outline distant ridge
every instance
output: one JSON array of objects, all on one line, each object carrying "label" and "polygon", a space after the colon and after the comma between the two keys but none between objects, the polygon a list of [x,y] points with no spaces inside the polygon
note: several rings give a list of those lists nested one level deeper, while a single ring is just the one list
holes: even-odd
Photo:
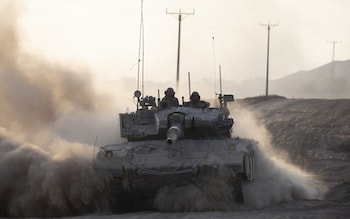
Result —
[{"label": "distant ridge", "polygon": [[[350,99],[350,59],[343,61],[335,61],[309,70],[299,71],[278,79],[270,80],[269,87],[269,94],[272,95],[282,96],[288,98],[321,99]],[[228,94],[234,94],[236,99],[261,96],[265,96],[265,86],[266,82],[264,77],[264,70],[261,77],[247,80],[240,83],[230,80],[222,80],[223,93]],[[217,99],[216,91],[217,93],[219,88],[214,89],[214,84],[212,78],[197,78],[191,81],[191,90],[200,92],[201,98],[205,100]],[[173,81],[158,82],[146,81],[147,94],[157,97],[157,91],[159,88],[161,97],[165,89],[170,86],[175,86]],[[120,83],[113,82],[109,85],[111,90],[115,90],[115,87],[120,87],[123,92],[133,93],[135,88],[128,85],[136,83],[135,78],[125,78]],[[184,80],[179,84],[183,92],[176,91],[177,98],[184,96],[185,101],[189,101],[188,81]],[[235,74],[234,72],[230,73],[226,74]]]},{"label": "distant ridge", "polygon": [[307,71],[300,71],[295,73],[276,80],[271,80],[270,85],[270,93],[288,97],[291,98],[316,98],[337,99],[350,98],[350,59],[345,61],[335,61]]}]

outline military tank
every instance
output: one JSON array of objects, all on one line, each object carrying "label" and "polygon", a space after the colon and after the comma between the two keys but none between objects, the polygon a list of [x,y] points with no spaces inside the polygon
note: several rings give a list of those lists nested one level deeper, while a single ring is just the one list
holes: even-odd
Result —
[{"label": "military tank", "polygon": [[217,107],[209,107],[209,103],[201,107],[193,107],[189,102],[185,102],[182,97],[182,104],[176,107],[161,108],[160,100],[151,96],[141,97],[141,91],[135,91],[134,96],[137,100],[136,112],[119,114],[121,136],[127,140],[123,143],[108,145],[101,147],[94,161],[95,169],[106,172],[113,178],[112,187],[112,195],[119,210],[131,207],[133,202],[141,200],[152,200],[162,186],[180,186],[188,183],[201,184],[197,182],[204,176],[214,176],[224,167],[228,183],[232,184],[232,194],[236,202],[243,203],[242,182],[254,180],[254,140],[235,137],[231,137],[234,120],[229,117],[228,103],[234,101],[233,95],[218,95],[219,103]]}]

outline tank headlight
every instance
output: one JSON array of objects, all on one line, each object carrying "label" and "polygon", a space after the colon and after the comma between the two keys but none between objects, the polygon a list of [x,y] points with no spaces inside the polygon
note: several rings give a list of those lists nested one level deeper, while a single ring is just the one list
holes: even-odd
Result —
[{"label": "tank headlight", "polygon": [[109,158],[113,157],[113,152],[109,150],[107,151],[105,151],[105,157]]}]

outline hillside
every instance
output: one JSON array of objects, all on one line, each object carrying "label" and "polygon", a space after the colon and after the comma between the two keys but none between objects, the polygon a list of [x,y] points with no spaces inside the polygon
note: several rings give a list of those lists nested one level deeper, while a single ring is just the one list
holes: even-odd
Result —
[{"label": "hillside", "polygon": [[307,71],[301,71],[276,80],[271,80],[271,92],[276,94],[289,97],[306,98],[325,98],[330,99],[349,98],[350,92],[350,60],[345,61],[338,61],[332,62],[314,69]]},{"label": "hillside", "polygon": [[[310,70],[300,71],[275,80],[270,80],[269,85],[269,94],[274,94],[284,96],[290,98],[310,98],[333,99],[350,98],[350,60],[344,61],[335,61]],[[224,82],[224,87],[227,88],[237,96],[241,98],[250,96],[265,95],[265,77],[247,80],[239,84]]]}]

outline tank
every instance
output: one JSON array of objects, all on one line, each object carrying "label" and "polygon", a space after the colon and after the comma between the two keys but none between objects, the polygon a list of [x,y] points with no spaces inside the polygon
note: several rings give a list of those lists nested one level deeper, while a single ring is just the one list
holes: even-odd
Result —
[{"label": "tank", "polygon": [[[137,91],[133,94],[137,101],[136,112],[119,114],[120,131],[121,137],[125,138],[125,142],[101,147],[94,160],[94,168],[109,174],[113,180],[111,185],[113,197],[119,209],[131,207],[133,203],[142,200],[151,200],[163,186],[179,186],[189,183],[200,185],[200,180],[205,176],[213,177],[217,174],[222,174],[223,170],[227,176],[227,183],[232,184],[232,194],[236,202],[244,203],[242,188],[242,183],[254,180],[254,140],[235,137],[231,137],[234,120],[229,117],[228,103],[234,101],[233,95],[218,95],[219,103],[217,107],[209,107],[209,104],[204,104],[205,107],[191,107],[190,102],[183,102],[178,107],[160,108],[160,101],[151,96],[141,97],[141,92]],[[153,201],[149,201],[151,208]]]}]

